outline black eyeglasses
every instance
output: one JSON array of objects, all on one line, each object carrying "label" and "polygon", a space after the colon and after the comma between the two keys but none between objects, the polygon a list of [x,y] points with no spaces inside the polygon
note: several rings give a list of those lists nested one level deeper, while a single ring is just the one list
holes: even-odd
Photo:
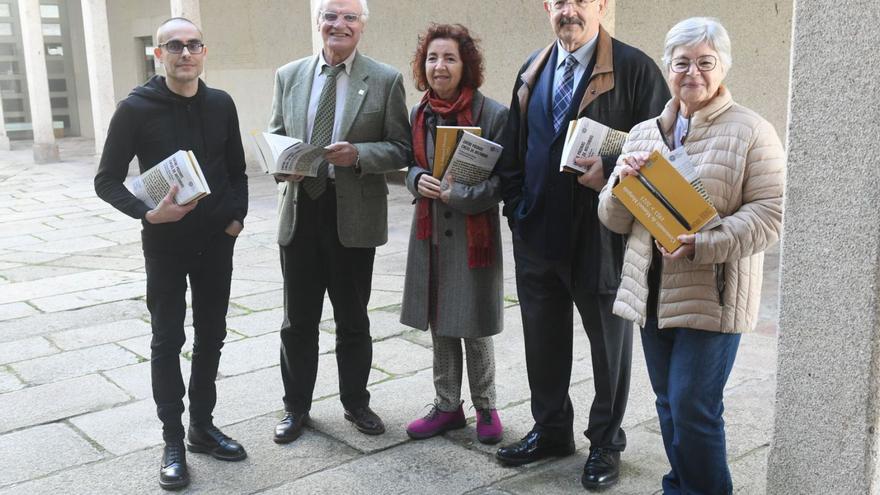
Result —
[{"label": "black eyeglasses", "polygon": [[176,54],[181,54],[184,48],[186,48],[190,54],[200,54],[203,50],[205,45],[202,41],[196,40],[192,40],[185,43],[178,40],[172,40],[158,45],[158,47],[166,49],[169,53]]},{"label": "black eyeglasses", "polygon": [[717,60],[715,56],[711,55],[703,55],[693,60],[683,57],[674,58],[669,65],[671,71],[675,73],[683,73],[687,72],[692,64],[701,72],[706,72],[711,71],[717,66]]},{"label": "black eyeglasses", "polygon": [[362,15],[363,14],[351,13],[340,13],[332,11],[321,11],[320,15],[323,21],[330,23],[336,22],[341,16],[346,24],[353,24],[359,21]]}]

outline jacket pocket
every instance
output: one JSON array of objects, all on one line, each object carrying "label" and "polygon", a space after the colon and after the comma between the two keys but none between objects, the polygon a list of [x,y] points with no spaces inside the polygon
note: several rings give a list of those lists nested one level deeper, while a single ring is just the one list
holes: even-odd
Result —
[{"label": "jacket pocket", "polygon": [[714,265],[715,282],[718,299],[720,306],[724,306],[724,297],[726,286],[726,265],[722,263]]}]

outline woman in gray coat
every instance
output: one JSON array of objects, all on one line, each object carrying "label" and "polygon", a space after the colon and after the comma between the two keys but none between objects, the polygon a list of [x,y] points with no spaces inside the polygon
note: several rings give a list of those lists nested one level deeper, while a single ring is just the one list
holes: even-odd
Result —
[{"label": "woman in gray coat", "polygon": [[485,138],[499,143],[507,116],[507,108],[477,91],[483,80],[483,60],[475,40],[462,25],[431,25],[420,40],[413,62],[414,78],[420,90],[427,90],[423,99],[412,111],[414,161],[407,176],[407,186],[414,196],[416,205],[410,237],[401,321],[408,326],[431,331],[434,354],[435,402],[429,413],[407,425],[407,433],[414,439],[428,438],[466,425],[460,396],[463,371],[462,340],[466,352],[468,376],[473,404],[477,412],[477,437],[483,444],[501,441],[502,427],[495,406],[494,349],[491,337],[502,331],[502,256],[498,213],[499,179],[494,176],[474,186],[466,186],[448,174],[441,180],[433,177],[434,140],[437,125],[478,126]]}]

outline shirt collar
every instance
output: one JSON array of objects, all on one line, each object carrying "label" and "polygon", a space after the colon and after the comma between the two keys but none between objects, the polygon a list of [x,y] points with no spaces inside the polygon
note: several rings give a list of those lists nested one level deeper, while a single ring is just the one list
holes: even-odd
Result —
[{"label": "shirt collar", "polygon": [[[347,75],[350,75],[352,69],[353,61],[357,53],[356,49],[341,63],[344,65],[344,69]],[[325,58],[322,49],[318,55],[318,62],[316,70],[320,74],[324,65],[332,66]]]},{"label": "shirt collar", "polygon": [[580,65],[585,68],[587,67],[593,55],[598,39],[598,34],[585,44],[573,52],[569,52],[563,48],[561,42],[557,41],[557,46],[558,52],[556,69],[559,69],[563,64],[568,56],[572,54]]}]

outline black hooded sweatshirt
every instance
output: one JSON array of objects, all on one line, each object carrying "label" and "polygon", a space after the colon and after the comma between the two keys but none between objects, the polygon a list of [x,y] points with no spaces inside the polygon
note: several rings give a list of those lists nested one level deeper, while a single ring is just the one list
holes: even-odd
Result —
[{"label": "black hooded sweatshirt", "polygon": [[[142,86],[136,87],[118,106],[112,118],[94,184],[99,197],[127,215],[142,220],[143,251],[148,254],[200,252],[208,247],[233,219],[243,222],[248,206],[246,166],[240,135],[237,112],[232,99],[226,92],[208,87],[200,79],[197,94],[189,98],[178,95],[169,90],[163,76],[154,76]],[[150,208],[129,192],[124,184],[132,157],[137,156],[141,174],[179,150],[192,150],[201,166],[212,193],[199,200],[197,207],[177,222],[152,225],[144,219]]]}]

